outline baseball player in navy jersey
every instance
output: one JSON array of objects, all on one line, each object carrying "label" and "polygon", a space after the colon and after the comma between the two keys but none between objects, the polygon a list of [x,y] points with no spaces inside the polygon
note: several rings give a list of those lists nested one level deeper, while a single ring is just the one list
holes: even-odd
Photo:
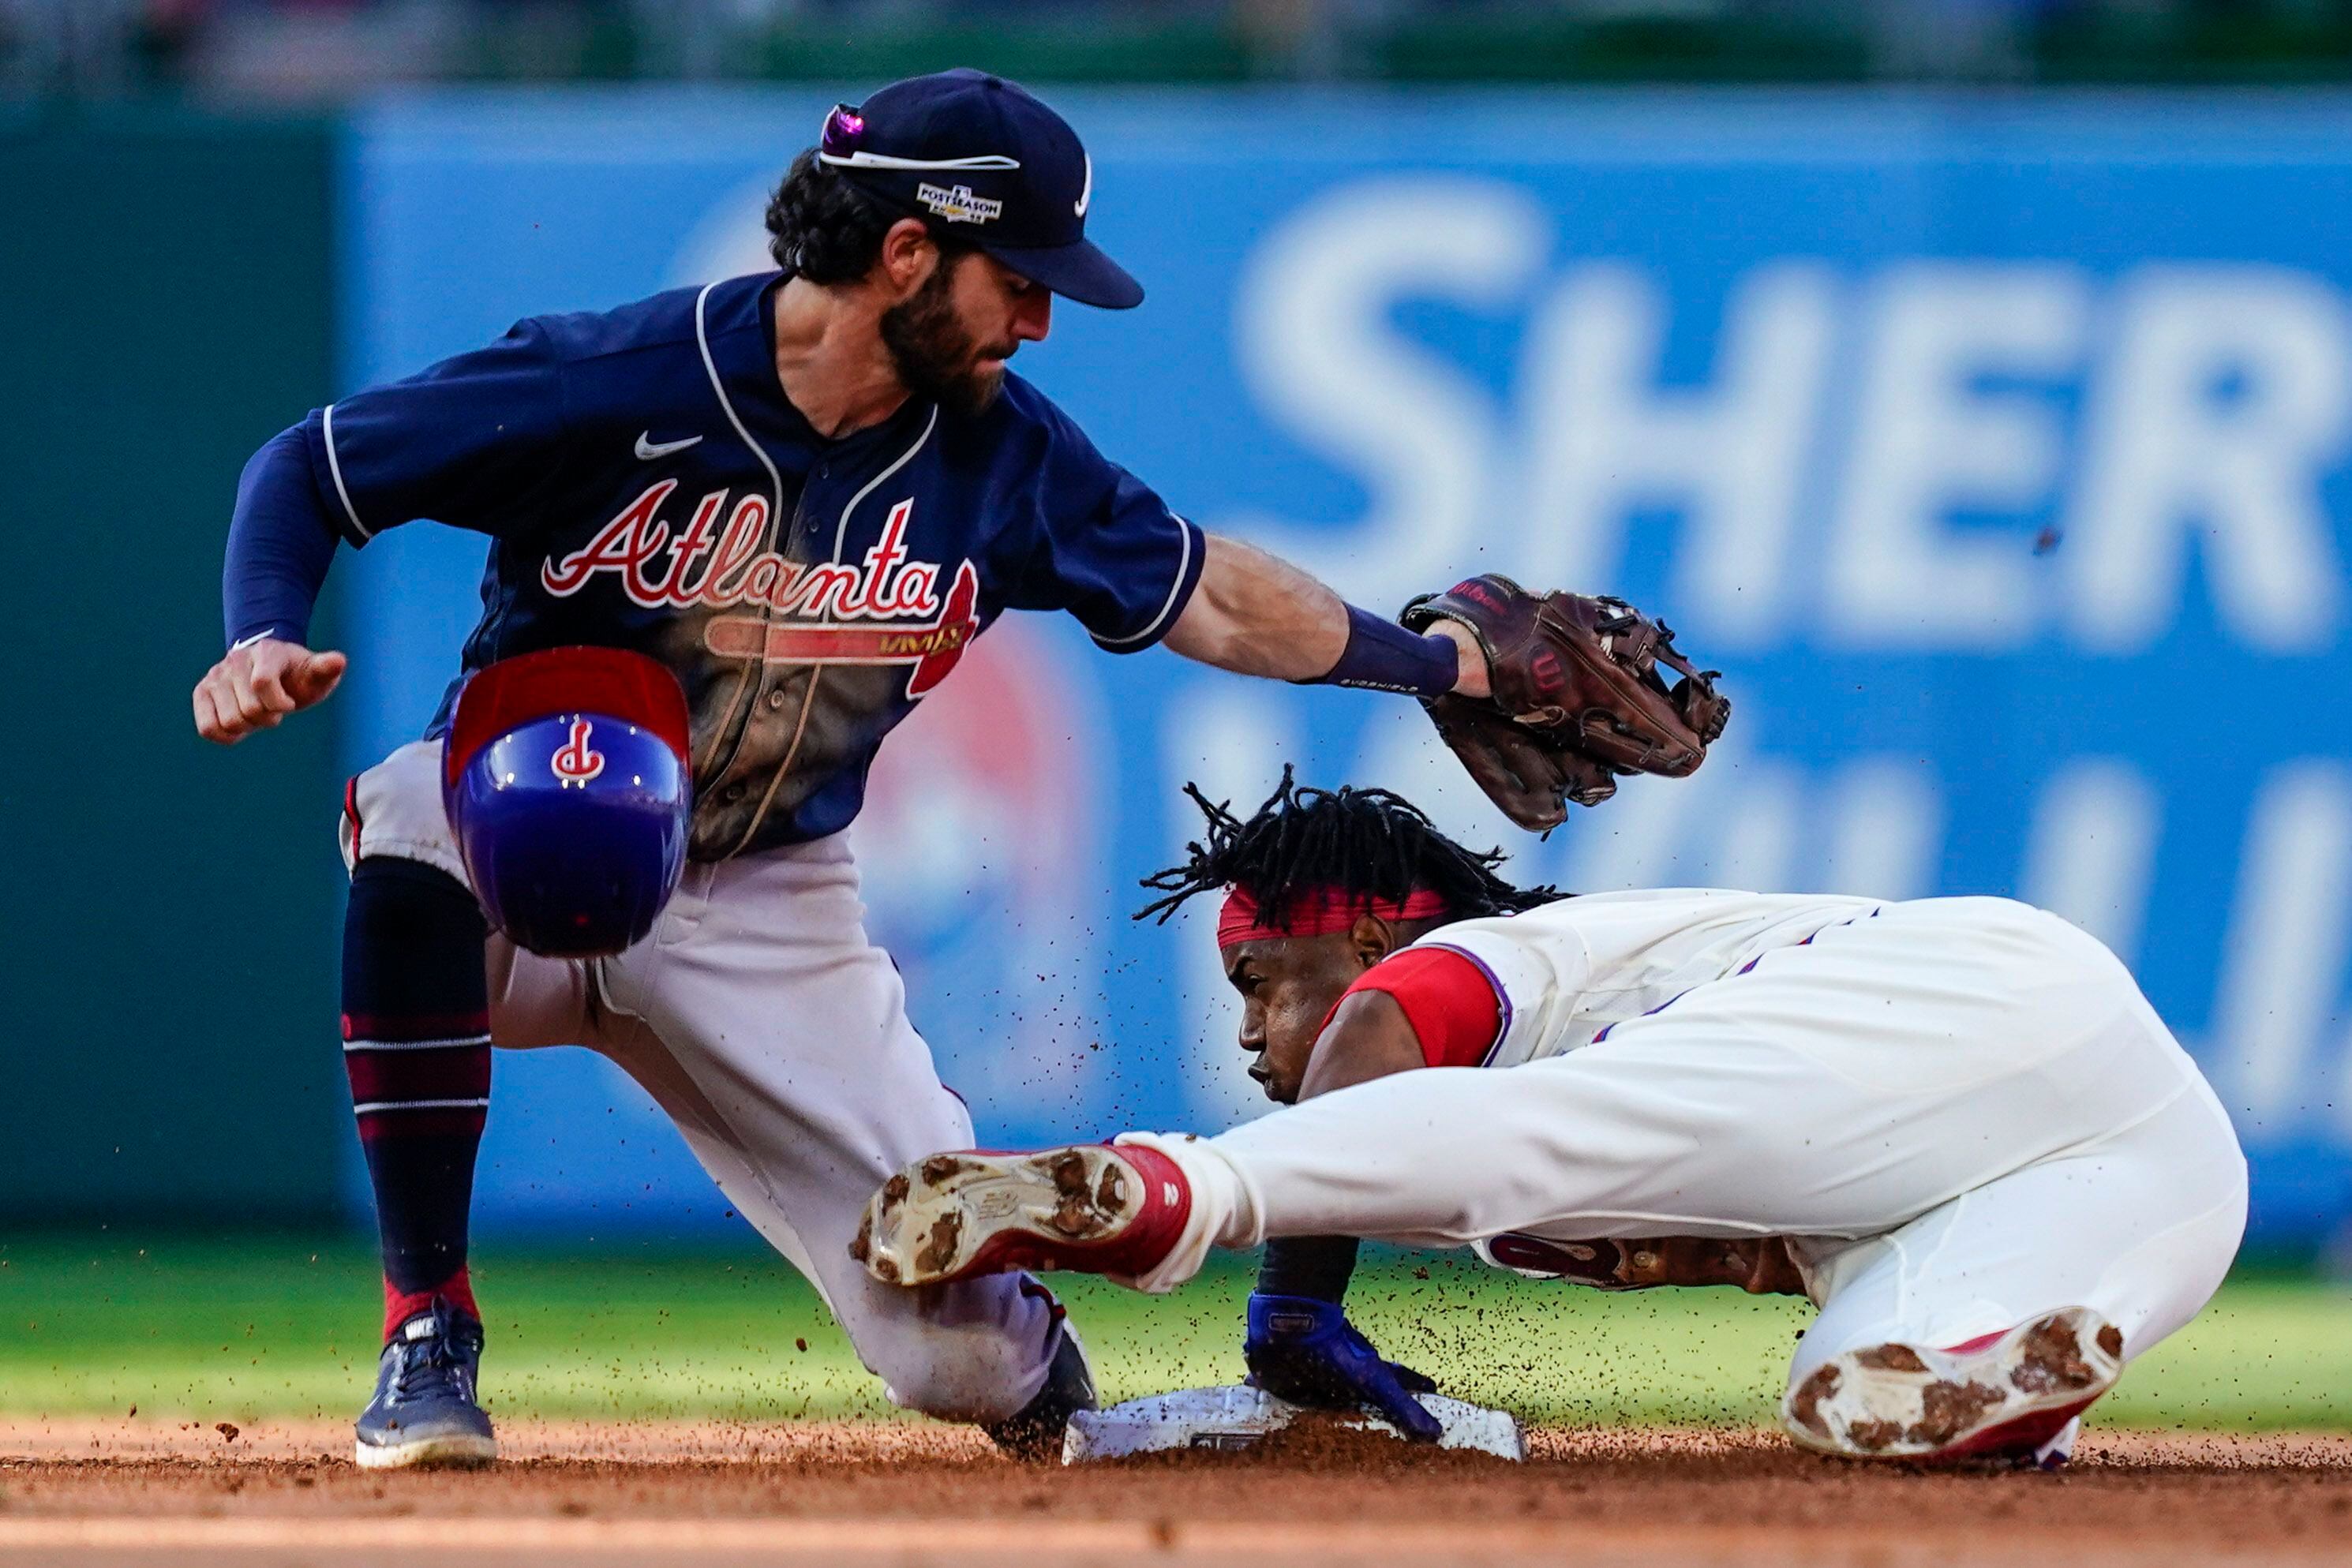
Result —
[{"label": "baseball player in navy jersey", "polygon": [[1094,1393],[1083,1354],[1052,1297],[1025,1277],[991,1277],[910,1294],[875,1283],[847,1256],[865,1197],[892,1168],[929,1150],[969,1145],[973,1125],[908,1021],[899,977],[862,930],[857,876],[844,839],[883,737],[947,679],[970,642],[1007,610],[1067,611],[1113,653],[1153,646],[1250,675],[1482,698],[1486,659],[1457,626],[1416,632],[1350,607],[1302,572],[1185,521],[1005,363],[1048,331],[1055,296],[1112,309],[1139,304],[1141,287],[1083,235],[1095,172],[1075,132],[1037,98],[999,78],[956,70],[898,83],[831,116],[778,186],[766,216],[778,270],[664,294],[610,311],[527,319],[496,343],[318,410],[261,448],[242,475],[224,570],[227,653],[194,691],[197,729],[229,744],[329,696],[346,660],[307,645],[309,616],[335,550],[422,517],[488,536],[482,612],[459,676],[519,655],[583,643],[647,653],[677,674],[689,704],[694,802],[686,875],[649,936],[610,959],[550,959],[488,930],[445,815],[436,776],[451,701],[425,732],[352,782],[341,831],[352,873],[342,967],[343,1045],[378,1208],[385,1277],[385,1347],[357,1442],[362,1464],[482,1463],[496,1448],[474,1385],[483,1332],[466,1269],[471,1175],[489,1094],[488,1047],[585,1043],[618,1062],[660,1103],[727,1197],[818,1289],[898,1404],[984,1427],[1013,1452],[1043,1452]]}]

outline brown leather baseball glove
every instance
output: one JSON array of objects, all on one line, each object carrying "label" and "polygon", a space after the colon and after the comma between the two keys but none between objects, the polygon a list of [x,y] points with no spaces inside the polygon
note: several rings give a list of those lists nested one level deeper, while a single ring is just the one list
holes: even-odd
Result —
[{"label": "brown leather baseball glove", "polygon": [[[1564,821],[1567,801],[1591,806],[1611,797],[1617,778],[1633,771],[1683,778],[1696,769],[1726,725],[1731,706],[1713,686],[1717,672],[1698,670],[1674,645],[1672,630],[1619,599],[1559,592],[1536,595],[1504,576],[1484,575],[1409,602],[1399,620],[1420,632],[1442,619],[1463,626],[1475,637],[1487,659],[1491,700],[1450,695],[1423,701],[1439,733],[1479,785],[1515,822],[1532,831],[1546,831]],[[1661,663],[1679,675],[1671,688],[1658,670]]]},{"label": "brown leather baseball glove", "polygon": [[1507,1233],[1489,1239],[1484,1247],[1495,1262],[1525,1274],[1559,1279],[1601,1290],[1622,1291],[1657,1287],[1735,1285],[1751,1293],[1806,1294],[1804,1284],[1781,1238],[1724,1239],[1681,1237],[1627,1240],[1557,1241]]}]

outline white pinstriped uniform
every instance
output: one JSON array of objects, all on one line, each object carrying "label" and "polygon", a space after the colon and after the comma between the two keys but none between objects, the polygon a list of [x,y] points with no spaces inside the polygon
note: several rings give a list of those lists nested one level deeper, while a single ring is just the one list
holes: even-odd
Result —
[{"label": "white pinstriped uniform", "polygon": [[1486,1068],[1412,1071],[1320,1097],[1205,1141],[1139,1134],[1183,1164],[1202,1197],[1185,1243],[1149,1286],[1167,1289],[1196,1269],[1211,1243],[1247,1248],[1273,1236],[1342,1233],[1422,1246],[1469,1246],[1510,1231],[1558,1240],[1676,1235],[1787,1238],[1821,1313],[1793,1358],[1791,1385],[1835,1353],[1891,1341],[1951,1345],[2067,1305],[2090,1306],[2124,1331],[2126,1355],[2140,1354],[2189,1320],[2232,1261],[2245,1218],[2245,1166],[2228,1119],[2203,1079],[2112,953],[2056,916],[2003,899],[1967,898],[1895,903],[1701,889],[1580,896],[1520,915],[1446,925],[1424,940],[1474,957],[1498,988],[1504,1016]]}]

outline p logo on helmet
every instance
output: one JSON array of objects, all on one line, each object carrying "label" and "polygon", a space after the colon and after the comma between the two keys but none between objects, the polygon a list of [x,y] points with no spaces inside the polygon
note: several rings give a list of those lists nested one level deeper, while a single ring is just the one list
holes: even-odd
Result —
[{"label": "p logo on helmet", "polygon": [[472,677],[460,695],[444,751],[443,791],[448,820],[478,898],[490,922],[519,946],[544,956],[575,957],[617,954],[646,936],[680,880],[691,813],[688,716],[681,687],[667,668],[639,653],[572,646],[524,655],[491,665]]},{"label": "p logo on helmet", "polygon": [[583,785],[602,773],[604,764],[604,755],[590,748],[588,743],[593,731],[593,722],[583,717],[572,722],[569,744],[556,751],[550,767],[561,781]]}]

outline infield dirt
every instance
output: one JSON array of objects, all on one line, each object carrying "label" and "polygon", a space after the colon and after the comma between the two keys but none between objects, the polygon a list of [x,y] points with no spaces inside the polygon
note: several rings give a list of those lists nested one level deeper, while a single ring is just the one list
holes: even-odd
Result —
[{"label": "infield dirt", "polygon": [[66,1420],[0,1422],[0,1559],[74,1563],[318,1564],[412,1560],[450,1564],[1852,1564],[1872,1568],[2063,1561],[2071,1568],[2116,1564],[2345,1562],[2352,1546],[2352,1437],[2092,1435],[2071,1469],[2057,1474],[1938,1474],[1821,1461],[1762,1433],[1555,1430],[1534,1433],[1527,1464],[1406,1449],[1385,1439],[1314,1434],[1239,1454],[1194,1453],[1066,1469],[1019,1468],[964,1432],[917,1424],[530,1426],[507,1435],[509,1460],[491,1471],[433,1475],[365,1474],[352,1465],[340,1423],[270,1424],[233,1431],[196,1424]]}]

